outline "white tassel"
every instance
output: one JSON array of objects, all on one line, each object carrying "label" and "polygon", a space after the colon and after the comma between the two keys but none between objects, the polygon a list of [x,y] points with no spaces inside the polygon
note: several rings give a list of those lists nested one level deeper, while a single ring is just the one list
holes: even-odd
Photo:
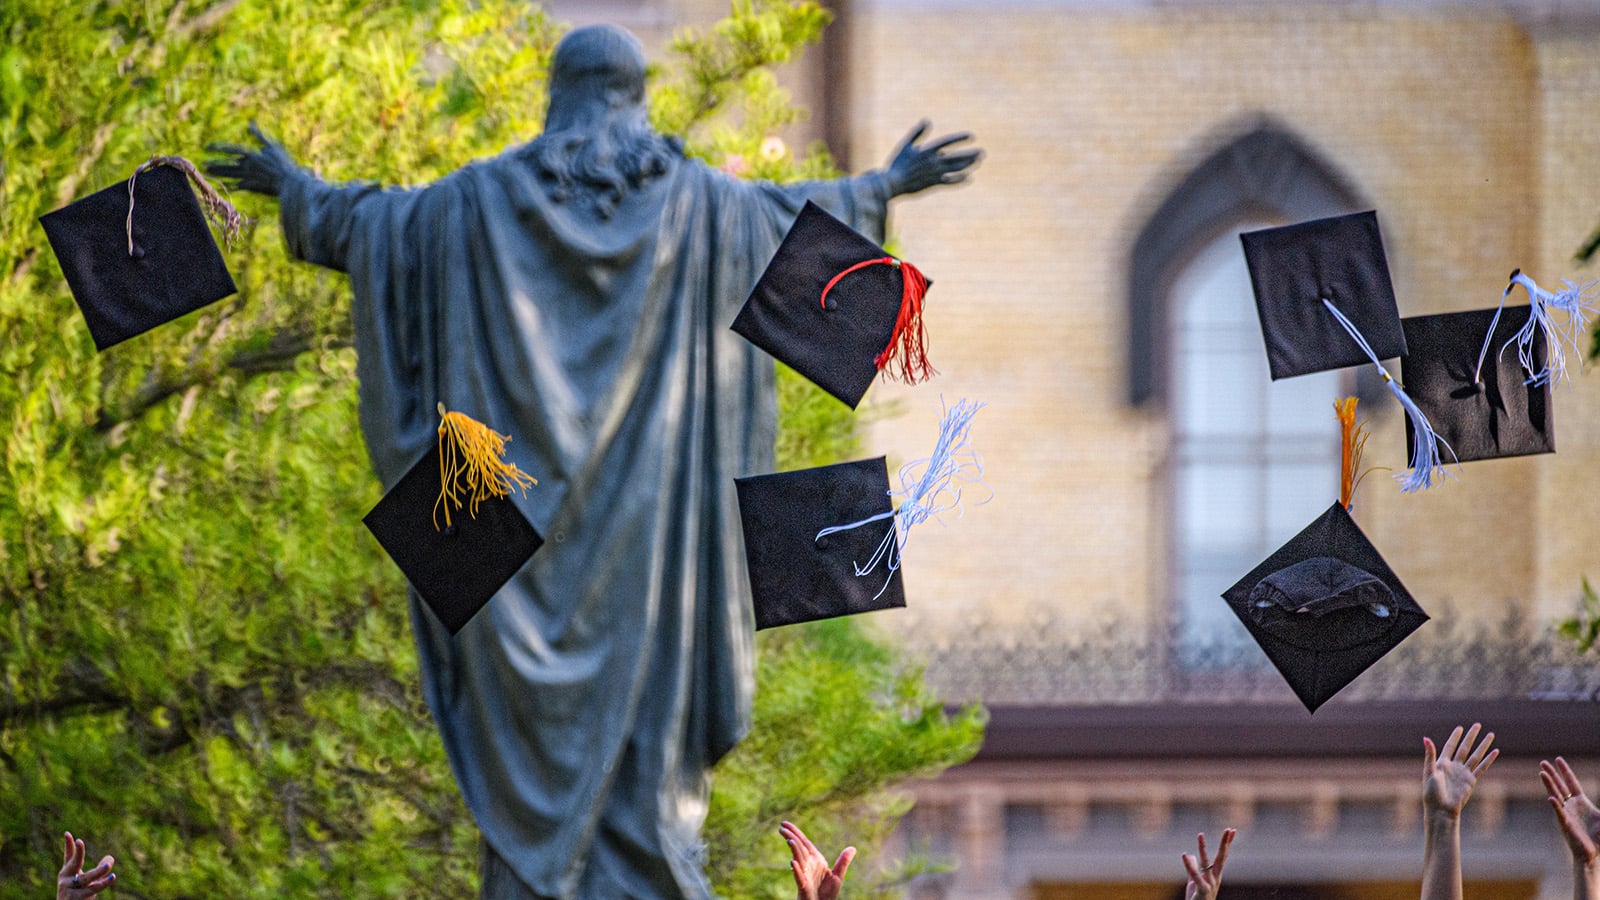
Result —
[{"label": "white tassel", "polygon": [[[1597,312],[1590,292],[1600,282],[1592,281],[1580,285],[1563,278],[1566,289],[1553,292],[1542,288],[1528,276],[1517,270],[1511,277],[1507,295],[1514,285],[1522,285],[1530,298],[1530,315],[1528,321],[1503,347],[1516,343],[1521,364],[1529,374],[1526,384],[1540,386],[1548,382],[1558,383],[1568,378],[1565,357],[1568,348],[1582,360],[1582,343],[1588,333],[1589,321]],[[1535,338],[1541,329],[1546,337],[1546,364],[1535,369]],[[1554,312],[1566,313],[1565,325],[1557,325]]]},{"label": "white tassel", "polygon": [[1440,444],[1455,458],[1455,453],[1446,441],[1436,433],[1423,412],[1391,376],[1354,324],[1325,297],[1322,302],[1378,369],[1388,387],[1406,411],[1413,436],[1413,452],[1409,462],[1409,471],[1395,476],[1401,483],[1402,494],[1430,488],[1433,484],[1436,470],[1441,476],[1454,477],[1444,466],[1439,451]]},{"label": "white tassel", "polygon": [[[875,597],[881,596],[901,562],[901,554],[909,539],[909,529],[927,520],[952,510],[962,513],[962,486],[976,484],[988,488],[983,479],[984,469],[981,455],[970,446],[971,420],[987,404],[963,399],[943,413],[938,440],[931,456],[903,464],[897,473],[902,487],[889,493],[905,498],[897,510],[872,516],[852,523],[824,528],[816,535],[816,541],[832,534],[857,528],[885,519],[891,519],[891,527],[867,562],[854,564],[856,576],[866,576],[887,559],[889,575]],[[980,505],[992,499],[993,491],[989,488],[989,496],[980,501]],[[895,527],[894,519],[899,519],[899,528]]]}]

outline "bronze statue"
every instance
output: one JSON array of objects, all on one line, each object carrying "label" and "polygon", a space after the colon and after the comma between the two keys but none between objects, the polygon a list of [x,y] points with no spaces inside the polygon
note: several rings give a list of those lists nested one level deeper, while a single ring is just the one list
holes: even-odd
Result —
[{"label": "bronze statue", "polygon": [[646,122],[643,48],[621,28],[575,29],[554,54],[545,131],[532,142],[413,190],[324,184],[251,126],[261,149],[222,144],[209,172],[279,199],[283,231],[294,256],[350,275],[359,364],[361,423],[375,469],[387,488],[435,441],[436,403],[466,412],[514,436],[507,458],[540,480],[518,503],[547,543],[454,639],[410,594],[423,686],[461,790],[484,837],[483,898],[708,898],[699,832],[707,808],[707,771],[748,729],[754,680],[752,626],[733,478],[771,470],[775,420],[772,361],[728,330],[734,315],[804,201],[812,200],[880,243],[890,197],[964,179],[980,152],[947,150],[965,134],[919,145],[923,125],[910,134],[885,170],[829,181],[784,185],[744,182],[685,158],[678,143],[654,132]]}]

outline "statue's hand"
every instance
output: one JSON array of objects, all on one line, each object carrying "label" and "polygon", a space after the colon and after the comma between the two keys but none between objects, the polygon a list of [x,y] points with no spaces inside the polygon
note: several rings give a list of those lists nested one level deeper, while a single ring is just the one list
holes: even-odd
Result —
[{"label": "statue's hand", "polygon": [[974,148],[949,153],[945,149],[957,143],[971,140],[971,134],[965,132],[941,137],[918,147],[917,142],[927,130],[929,123],[925,120],[916,125],[897,148],[888,166],[889,187],[892,196],[914,193],[936,185],[957,183],[966,179],[971,169],[982,157],[982,149]]},{"label": "statue's hand", "polygon": [[207,146],[208,152],[224,154],[225,158],[206,160],[205,171],[212,176],[228,180],[230,188],[277,196],[284,181],[296,168],[296,164],[281,144],[268,138],[255,123],[251,122],[248,130],[260,146],[259,150],[236,144],[214,143]]}]

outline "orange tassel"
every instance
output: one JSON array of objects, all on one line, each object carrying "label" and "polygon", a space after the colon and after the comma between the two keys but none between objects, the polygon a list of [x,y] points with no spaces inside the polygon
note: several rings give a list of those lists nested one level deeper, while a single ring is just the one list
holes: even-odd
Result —
[{"label": "orange tassel", "polygon": [[513,488],[525,493],[527,487],[538,484],[536,480],[503,459],[509,436],[496,433],[483,424],[459,412],[447,412],[441,402],[437,407],[442,420],[438,427],[441,491],[434,509],[434,525],[439,530],[439,510],[443,508],[446,528],[452,525],[451,510],[467,506],[470,515],[475,518],[479,503],[490,498],[507,498]]},{"label": "orange tassel", "polygon": [[1353,501],[1353,495],[1366,473],[1359,471],[1365,443],[1369,435],[1365,423],[1357,423],[1356,416],[1357,397],[1348,397],[1335,400],[1334,405],[1341,428],[1341,461],[1340,504],[1349,510]]},{"label": "orange tassel", "polygon": [[825,309],[828,294],[839,281],[851,273],[872,265],[890,265],[900,270],[902,275],[902,298],[894,329],[886,346],[874,359],[875,366],[882,373],[892,361],[896,366],[886,372],[886,376],[907,384],[917,384],[937,374],[927,358],[925,328],[922,317],[923,305],[928,285],[926,277],[914,266],[890,256],[858,262],[837,274],[827,283],[820,297]]}]

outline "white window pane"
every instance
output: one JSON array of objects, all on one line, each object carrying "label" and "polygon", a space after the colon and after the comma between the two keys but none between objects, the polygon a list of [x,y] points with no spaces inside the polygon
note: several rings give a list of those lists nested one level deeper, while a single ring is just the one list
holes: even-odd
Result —
[{"label": "white window pane", "polygon": [[1180,489],[1180,540],[1191,556],[1239,547],[1246,536],[1253,535],[1261,504],[1261,486],[1253,467],[1237,464],[1187,465]]},{"label": "white window pane", "polygon": [[1229,233],[1200,252],[1177,281],[1172,300],[1172,362],[1168,393],[1174,438],[1171,585],[1174,614],[1179,617],[1183,635],[1176,657],[1182,665],[1216,665],[1234,657],[1213,652],[1248,645],[1248,635],[1219,596],[1337,499],[1338,429],[1332,405],[1342,383],[1341,373],[1323,373],[1271,383],[1248,277],[1236,233]]},{"label": "white window pane", "polygon": [[1338,428],[1333,405],[1341,385],[1341,374],[1337,372],[1323,372],[1271,382],[1266,392],[1269,415],[1274,432],[1329,433],[1337,440]]},{"label": "white window pane", "polygon": [[1247,563],[1241,556],[1226,559],[1218,558],[1227,568],[1216,568],[1203,573],[1195,573],[1185,579],[1180,609],[1186,642],[1198,644],[1234,644],[1250,641],[1249,636],[1235,615],[1222,598],[1223,593],[1254,567],[1254,563]]},{"label": "white window pane", "polygon": [[1300,531],[1338,499],[1338,482],[1337,459],[1331,464],[1274,465],[1267,473],[1267,488],[1271,501],[1268,510],[1267,529],[1275,548]]},{"label": "white window pane", "polygon": [[1184,328],[1225,326],[1231,329],[1257,321],[1252,290],[1240,240],[1235,231],[1214,241],[1196,255],[1176,282],[1173,298],[1180,300],[1177,319]]},{"label": "white window pane", "polygon": [[1181,433],[1197,435],[1237,434],[1255,432],[1263,427],[1261,394],[1263,381],[1246,360],[1236,356],[1220,356],[1216,354],[1186,353],[1179,356],[1180,367],[1174,376],[1177,424]]}]

